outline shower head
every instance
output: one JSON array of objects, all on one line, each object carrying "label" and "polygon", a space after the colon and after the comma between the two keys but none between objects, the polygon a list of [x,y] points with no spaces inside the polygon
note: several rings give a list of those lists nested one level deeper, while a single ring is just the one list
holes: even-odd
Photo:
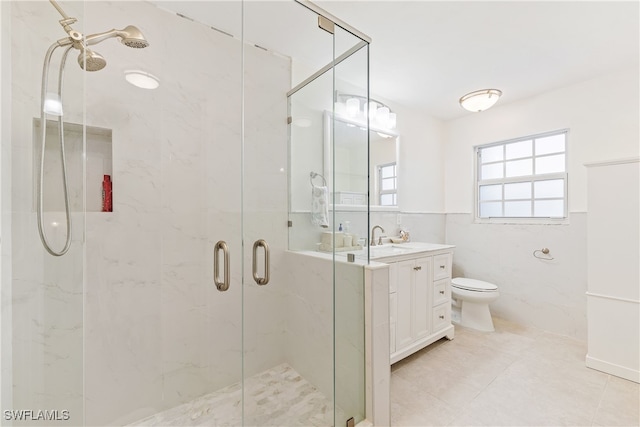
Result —
[{"label": "shower head", "polygon": [[121,42],[125,45],[129,47],[136,48],[145,48],[149,46],[149,42],[145,39],[140,30],[136,26],[130,25],[123,30],[118,33],[122,38]]},{"label": "shower head", "polygon": [[139,29],[132,25],[130,25],[121,30],[113,29],[109,31],[101,33],[90,35],[86,37],[85,42],[87,46],[99,43],[109,38],[119,37],[124,45],[134,48],[144,48],[149,46],[149,42],[144,37]]},{"label": "shower head", "polygon": [[81,68],[82,68],[86,71],[98,71],[102,69],[106,66],[106,61],[103,56],[95,52],[88,48],[84,48],[86,49],[82,49],[80,54],[78,57],[78,62]]}]

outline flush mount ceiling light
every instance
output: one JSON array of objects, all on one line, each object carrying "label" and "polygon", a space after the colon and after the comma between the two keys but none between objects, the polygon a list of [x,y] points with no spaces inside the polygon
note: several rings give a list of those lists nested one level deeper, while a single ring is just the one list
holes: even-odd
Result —
[{"label": "flush mount ceiling light", "polygon": [[140,88],[147,89],[156,89],[159,85],[159,79],[153,75],[149,73],[139,70],[126,70],[125,73],[125,79],[131,84]]},{"label": "flush mount ceiling light", "polygon": [[502,94],[501,90],[495,89],[483,89],[469,93],[461,97],[459,101],[461,106],[465,109],[472,112],[480,112],[488,109],[494,105]]}]

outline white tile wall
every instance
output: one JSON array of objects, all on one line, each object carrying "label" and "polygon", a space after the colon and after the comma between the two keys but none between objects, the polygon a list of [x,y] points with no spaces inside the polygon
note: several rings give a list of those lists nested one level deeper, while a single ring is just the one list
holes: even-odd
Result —
[{"label": "white tile wall", "polygon": [[[571,213],[569,225],[537,225],[474,224],[472,214],[447,214],[447,243],[457,245],[453,261],[453,277],[469,277],[494,283],[498,286],[500,297],[490,307],[493,313],[514,322],[535,327],[552,332],[586,340],[586,291],[587,279],[585,266],[587,253],[586,242],[586,213]],[[553,261],[539,260],[533,256],[533,250],[549,247]]]}]

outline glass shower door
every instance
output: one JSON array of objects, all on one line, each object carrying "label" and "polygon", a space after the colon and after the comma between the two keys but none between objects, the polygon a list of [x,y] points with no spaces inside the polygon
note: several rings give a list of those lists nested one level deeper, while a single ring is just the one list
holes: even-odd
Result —
[{"label": "glass shower door", "polygon": [[[291,88],[292,74],[302,73],[297,67],[318,67],[333,62],[333,35],[318,28],[318,15],[295,2],[246,2],[244,10],[245,40],[244,57],[244,84],[243,229],[244,263],[243,276],[243,354],[245,425],[305,426],[334,424],[333,301],[333,273],[331,259],[316,264],[288,252],[288,180],[290,164],[288,153],[288,104],[287,93]],[[308,44],[314,47],[311,66],[302,62],[300,46]],[[288,35],[278,43],[269,35],[275,25]],[[330,82],[323,94],[327,105],[331,105],[332,89]],[[309,190],[309,170],[300,182]],[[319,141],[322,137],[321,124],[314,134]]]},{"label": "glass shower door", "polygon": [[[323,254],[316,252],[324,234],[338,231],[338,219],[332,207],[326,211],[323,227],[312,223],[310,210],[313,185],[331,185],[331,176],[325,176],[324,140],[333,143],[325,125],[326,113],[333,113],[337,80],[347,77],[346,60],[356,52],[361,52],[352,62],[349,78],[368,96],[367,43],[298,2],[247,2],[244,7],[245,39],[244,56],[244,116],[242,201],[244,262],[243,275],[243,357],[245,425],[345,425],[351,417],[356,423],[364,419],[364,302],[362,266],[338,266],[331,250]],[[289,32],[288,38],[277,45],[267,36],[274,25]],[[367,229],[367,212],[362,210],[352,218],[354,224]],[[333,206],[331,189],[327,188],[326,201]],[[339,77],[336,65],[339,61],[345,71]],[[357,159],[366,169],[366,154]],[[298,89],[292,94],[292,80]],[[289,212],[295,204],[296,213]]]},{"label": "glass shower door", "polygon": [[[105,68],[87,76],[87,125],[112,130],[111,152],[113,191],[113,212],[87,212],[84,372],[86,425],[242,425],[242,346],[241,225],[242,47],[241,32],[242,4],[238,2],[163,2],[163,8],[144,1],[114,2],[86,1],[85,26],[95,33],[124,23],[138,26],[150,44],[146,49],[129,49],[114,39],[92,46],[109,61]],[[160,84],[155,90],[133,86],[125,78],[125,70],[154,75]],[[220,21],[205,26],[198,21],[208,15],[220,17]],[[87,161],[87,173],[93,173],[96,165]]]}]

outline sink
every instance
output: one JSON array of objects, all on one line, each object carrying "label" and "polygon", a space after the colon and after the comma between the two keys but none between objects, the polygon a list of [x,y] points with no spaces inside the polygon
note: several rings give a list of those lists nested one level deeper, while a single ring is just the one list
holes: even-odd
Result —
[{"label": "sink", "polygon": [[404,248],[408,250],[437,250],[442,249],[446,247],[452,247],[445,245],[430,243],[422,242],[407,242],[400,244],[394,245],[395,247]]},{"label": "sink", "polygon": [[[401,245],[385,244],[387,245],[374,246],[370,247],[370,258],[373,259],[386,257],[400,255],[407,253],[413,252],[414,248],[404,247]],[[366,250],[363,250],[365,259],[366,257]]]},{"label": "sink", "polygon": [[374,255],[379,256],[383,254],[387,255],[387,254],[391,255],[403,253],[407,252],[408,248],[404,248],[392,245],[388,246],[371,247],[370,252],[372,256]]},{"label": "sink", "polygon": [[[371,260],[421,252],[439,250],[447,248],[452,248],[454,246],[419,242],[408,242],[406,243],[396,244],[388,243],[369,247]],[[354,254],[356,258],[367,260],[367,248],[361,249],[363,250],[340,252],[339,254],[345,256],[350,253]]]}]

